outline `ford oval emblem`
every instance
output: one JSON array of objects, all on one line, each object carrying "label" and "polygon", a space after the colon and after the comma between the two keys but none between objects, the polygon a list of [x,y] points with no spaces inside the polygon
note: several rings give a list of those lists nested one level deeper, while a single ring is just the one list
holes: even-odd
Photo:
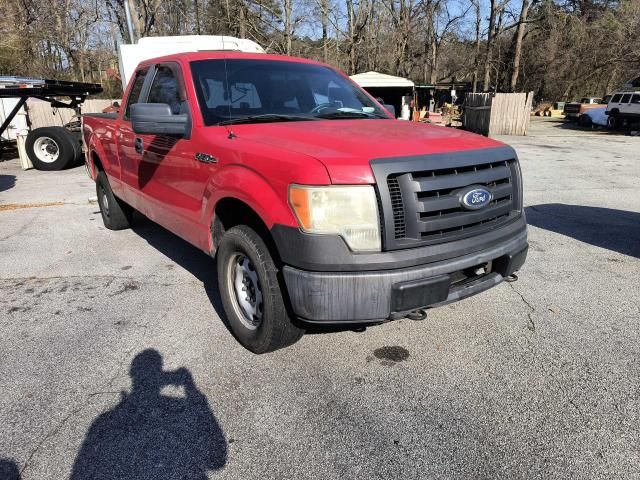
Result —
[{"label": "ford oval emblem", "polygon": [[481,187],[476,187],[469,190],[463,191],[460,200],[463,207],[470,210],[475,210],[480,209],[484,207],[490,203],[492,199],[492,193],[486,189]]}]

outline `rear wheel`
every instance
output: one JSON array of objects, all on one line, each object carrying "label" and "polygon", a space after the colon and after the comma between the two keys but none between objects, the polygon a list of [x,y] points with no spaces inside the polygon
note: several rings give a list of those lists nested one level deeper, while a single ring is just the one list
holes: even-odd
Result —
[{"label": "rear wheel", "polygon": [[607,121],[607,127],[611,129],[615,129],[619,128],[620,124],[618,117],[614,115],[609,114]]},{"label": "rear wheel", "polygon": [[578,119],[578,124],[583,127],[588,128],[588,127],[592,127],[593,123],[591,118],[586,114],[582,114]]},{"label": "rear wheel", "polygon": [[115,196],[112,191],[106,175],[104,171],[100,171],[97,176],[96,185],[97,200],[105,227],[111,230],[122,230],[130,227],[133,212],[133,208]]},{"label": "rear wheel", "polygon": [[80,150],[78,147],[76,138],[73,134],[63,127],[42,127],[31,131],[27,136],[25,144],[26,152],[34,167],[39,170],[52,171],[64,169],[74,165],[79,157]]},{"label": "rear wheel", "polygon": [[220,243],[217,254],[218,285],[229,327],[236,338],[244,347],[255,353],[264,353],[288,346],[300,339],[304,331],[292,323],[287,311],[278,279],[278,270],[265,243],[255,231],[248,226],[240,225],[229,229],[224,235]]}]

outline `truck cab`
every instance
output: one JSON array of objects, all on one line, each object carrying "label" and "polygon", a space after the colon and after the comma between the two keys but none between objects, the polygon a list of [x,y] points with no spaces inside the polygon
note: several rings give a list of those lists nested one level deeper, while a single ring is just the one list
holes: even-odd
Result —
[{"label": "truck cab", "polygon": [[229,51],[180,53],[142,62],[135,70],[118,114],[84,116],[83,126],[87,166],[96,188],[105,227],[116,230],[129,227],[134,209],[216,258],[220,295],[230,329],[243,346],[259,354],[293,344],[312,325],[344,325],[356,328],[406,317],[424,317],[426,309],[458,301],[499,284],[523,266],[527,253],[527,233],[522,201],[522,178],[516,151],[497,141],[458,130],[395,120],[384,107],[342,73],[329,66],[302,58]]}]

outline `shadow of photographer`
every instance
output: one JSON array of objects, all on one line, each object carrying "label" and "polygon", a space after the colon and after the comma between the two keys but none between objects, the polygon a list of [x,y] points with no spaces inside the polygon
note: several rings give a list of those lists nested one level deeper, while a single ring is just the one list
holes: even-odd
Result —
[{"label": "shadow of photographer", "polygon": [[[165,372],[162,367],[162,357],[157,350],[147,349],[137,355],[129,366],[133,385],[130,393],[121,392],[121,401],[112,409],[100,415],[91,425],[73,466],[71,480],[128,479],[206,479],[208,471],[221,469],[225,466],[227,455],[227,445],[223,432],[209,406],[207,399],[197,388],[189,371],[185,368]],[[164,389],[171,390],[170,394],[164,393]]]}]

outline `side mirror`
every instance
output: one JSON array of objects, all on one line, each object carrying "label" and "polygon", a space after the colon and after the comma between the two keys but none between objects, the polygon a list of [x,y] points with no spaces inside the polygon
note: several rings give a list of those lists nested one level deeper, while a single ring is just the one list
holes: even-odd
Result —
[{"label": "side mirror", "polygon": [[394,118],[396,117],[396,113],[394,105],[388,104],[386,104],[382,103],[383,107],[387,109],[393,116]]},{"label": "side mirror", "polygon": [[189,122],[189,118],[187,114],[173,114],[169,105],[160,103],[136,103],[131,106],[131,121],[133,132],[141,134],[150,134],[171,135],[186,136]]}]

